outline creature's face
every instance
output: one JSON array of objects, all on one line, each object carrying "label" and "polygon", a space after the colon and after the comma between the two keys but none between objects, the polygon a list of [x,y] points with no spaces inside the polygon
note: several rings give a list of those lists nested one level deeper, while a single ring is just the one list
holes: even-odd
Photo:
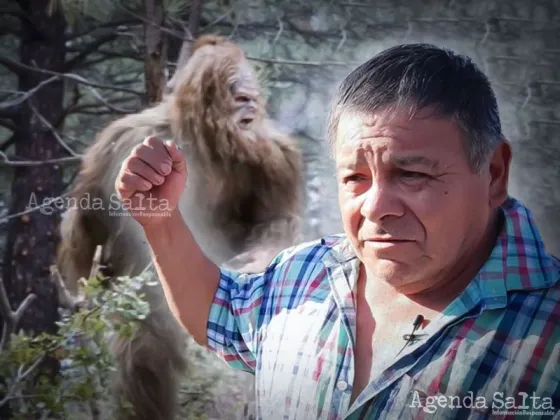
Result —
[{"label": "creature's face", "polygon": [[271,143],[263,140],[269,127],[267,119],[265,101],[262,96],[256,73],[242,49],[228,41],[222,40],[216,43],[211,42],[197,46],[176,79],[169,109],[173,132],[176,137],[199,143],[195,149],[198,161],[219,162],[224,167],[235,167],[240,162],[259,162],[263,156],[271,153]]},{"label": "creature's face", "polygon": [[250,129],[254,121],[260,118],[260,110],[262,106],[260,95],[260,91],[256,75],[251,65],[246,59],[242,59],[231,73],[228,81],[228,85],[230,93],[230,101],[232,102],[233,114],[233,119],[238,126],[243,129]]},{"label": "creature's face", "polygon": [[194,111],[199,119],[203,114],[213,121],[221,121],[228,120],[228,124],[244,131],[254,130],[265,115],[265,107],[264,100],[261,95],[257,76],[252,66],[241,49],[234,45],[226,43],[218,45],[205,45],[197,49],[182,70],[182,74],[176,94],[179,98],[180,107],[188,114],[189,109]]},{"label": "creature's face", "polygon": [[506,199],[507,173],[507,150],[502,149],[480,173],[474,173],[470,168],[460,132],[454,122],[449,119],[435,119],[426,114],[410,119],[408,115],[375,113],[368,115],[346,112],[341,118],[335,147],[340,207],[345,231],[365,266],[373,274],[395,287],[414,290],[415,285],[425,284],[426,279],[454,276],[464,262],[472,260],[472,253],[481,248],[480,240],[488,228],[491,212]]}]

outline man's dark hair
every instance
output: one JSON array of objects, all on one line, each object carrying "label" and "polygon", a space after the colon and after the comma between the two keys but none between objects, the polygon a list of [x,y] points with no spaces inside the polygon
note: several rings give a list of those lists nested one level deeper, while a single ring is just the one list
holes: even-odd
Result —
[{"label": "man's dark hair", "polygon": [[488,79],[469,57],[457,54],[452,51],[429,44],[403,44],[383,51],[358,67],[347,76],[340,86],[329,116],[328,127],[328,136],[331,150],[335,150],[336,134],[341,114],[348,111],[355,111],[369,113],[379,110],[406,109],[413,113],[426,108],[433,109],[438,117],[451,118],[457,123],[463,134],[467,153],[473,171],[479,171],[503,137],[496,97]]}]

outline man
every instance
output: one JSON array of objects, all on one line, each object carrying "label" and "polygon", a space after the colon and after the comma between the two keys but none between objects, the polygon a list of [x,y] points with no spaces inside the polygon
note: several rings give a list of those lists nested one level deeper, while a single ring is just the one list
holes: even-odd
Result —
[{"label": "man", "polygon": [[[485,418],[503,414],[545,416],[560,412],[560,261],[547,253],[527,208],[507,194],[511,149],[502,133],[495,96],[487,79],[468,58],[428,45],[400,45],[380,53],[353,71],[343,82],[329,118],[329,137],[336,165],[344,235],[335,235],[288,249],[278,255],[263,274],[241,274],[215,266],[200,251],[177,209],[170,218],[140,217],[170,306],[184,327],[202,344],[206,345],[233,367],[256,373],[258,417],[262,419],[317,419],[414,418],[425,416],[440,418]],[[172,144],[152,140],[145,161],[153,168],[172,163],[164,183],[152,192],[176,205],[184,186],[188,168],[180,152]],[[155,171],[137,173],[124,164],[116,186],[122,198],[131,197],[142,178],[153,182]]]}]

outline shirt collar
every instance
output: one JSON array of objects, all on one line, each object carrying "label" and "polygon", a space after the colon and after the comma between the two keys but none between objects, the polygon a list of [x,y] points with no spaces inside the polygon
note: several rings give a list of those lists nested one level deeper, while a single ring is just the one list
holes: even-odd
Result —
[{"label": "shirt collar", "polygon": [[558,260],[546,252],[545,246],[529,209],[514,198],[509,197],[500,208],[504,221],[501,232],[498,237],[488,259],[459,298],[448,307],[449,313],[455,308],[453,304],[465,306],[464,310],[469,310],[480,302],[484,309],[492,309],[506,306],[508,292],[537,290],[548,287],[558,281]]}]

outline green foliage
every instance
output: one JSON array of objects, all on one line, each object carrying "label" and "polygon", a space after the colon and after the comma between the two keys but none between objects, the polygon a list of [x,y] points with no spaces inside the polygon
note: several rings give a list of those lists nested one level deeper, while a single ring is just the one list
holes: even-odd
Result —
[{"label": "green foliage", "polygon": [[[127,410],[126,402],[118,408],[110,396],[110,378],[115,369],[115,361],[108,344],[110,335],[132,336],[137,328],[137,321],[145,318],[150,311],[141,288],[155,286],[149,280],[153,275],[145,273],[135,278],[123,277],[111,279],[110,285],[100,276],[92,277],[80,286],[81,305],[77,311],[62,310],[57,334],[42,334],[32,337],[21,332],[13,335],[7,347],[0,354],[0,375],[4,380],[0,387],[0,406],[8,404],[13,414],[12,419],[16,420],[38,416],[45,419],[77,419],[90,418],[92,411]],[[60,362],[60,370],[53,379],[40,367],[45,358],[54,358]]]}]

